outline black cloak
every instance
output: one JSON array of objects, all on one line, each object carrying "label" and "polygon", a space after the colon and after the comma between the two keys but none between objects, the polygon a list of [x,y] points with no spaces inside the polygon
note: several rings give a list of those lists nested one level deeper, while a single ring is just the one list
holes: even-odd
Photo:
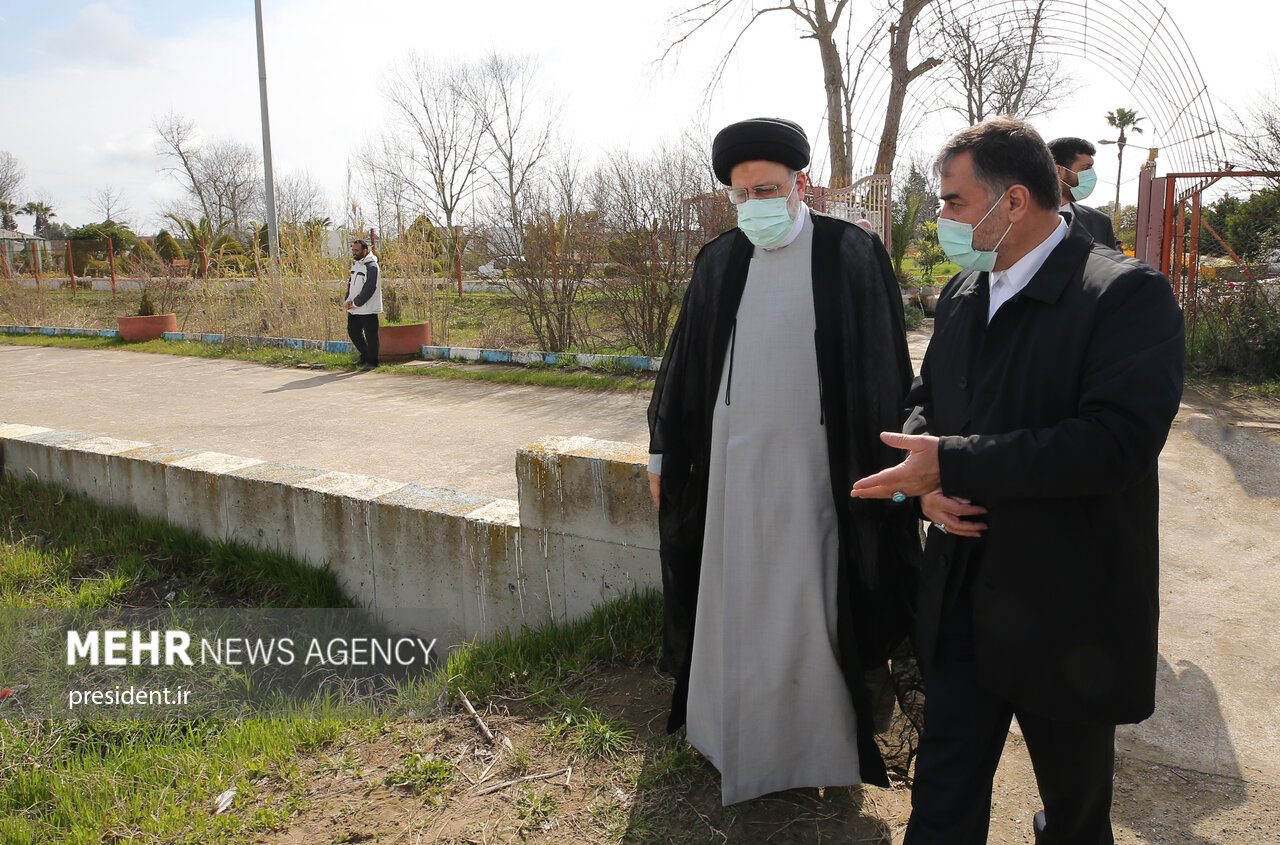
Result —
[{"label": "black cloak", "polygon": [[[880,431],[900,431],[904,418],[904,398],[912,382],[900,290],[884,246],[862,227],[814,213],[812,269],[819,385],[830,460],[831,490],[839,520],[837,655],[858,717],[858,745],[863,782],[888,786],[884,763],[875,742],[867,674],[883,668],[889,655],[910,633],[920,555],[919,525],[912,505],[850,498],[849,492],[855,480],[900,462],[903,454],[879,441]],[[665,611],[662,667],[677,676],[668,728],[672,733],[684,724],[707,499],[712,420],[722,371],[754,247],[738,228],[710,241],[699,254],[649,405],[650,452],[663,454],[659,519]]]}]

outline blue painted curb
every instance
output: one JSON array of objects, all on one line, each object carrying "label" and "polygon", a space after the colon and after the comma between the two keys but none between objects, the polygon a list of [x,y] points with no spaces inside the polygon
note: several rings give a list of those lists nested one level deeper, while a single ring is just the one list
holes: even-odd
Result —
[{"label": "blue painted curb", "polygon": [[[524,365],[569,366],[601,370],[623,370],[656,372],[660,369],[662,358],[655,356],[598,355],[583,353],[551,353],[528,350],[506,350],[460,347],[422,346],[419,353],[423,359]],[[215,344],[238,342],[250,345],[300,350],[312,349],[341,354],[355,353],[354,345],[347,341],[324,341],[308,339],[181,332],[165,332],[163,340]],[[48,336],[90,336],[117,337],[117,330],[0,325],[0,334],[38,334]]]}]

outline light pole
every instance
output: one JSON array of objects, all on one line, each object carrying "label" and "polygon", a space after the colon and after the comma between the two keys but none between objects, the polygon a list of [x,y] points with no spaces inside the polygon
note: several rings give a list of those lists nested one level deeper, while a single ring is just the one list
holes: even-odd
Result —
[{"label": "light pole", "polygon": [[260,94],[264,165],[266,214],[267,218],[269,255],[272,266],[277,264],[279,245],[275,204],[267,90],[265,56],[261,0],[255,0],[255,7]]},{"label": "light pole", "polygon": [[[1147,147],[1131,144],[1125,141],[1102,139],[1097,142],[1102,145],[1117,145],[1119,154],[1118,161],[1122,161],[1124,147],[1131,146],[1147,150],[1149,154],[1147,165],[1153,168],[1159,151],[1184,143],[1204,138],[1214,134],[1214,130],[1208,130],[1197,135],[1169,143],[1157,146]],[[1118,166],[1115,204],[1113,210],[1113,224],[1118,230],[1120,215],[1119,194],[1120,190],[1121,172]]]}]

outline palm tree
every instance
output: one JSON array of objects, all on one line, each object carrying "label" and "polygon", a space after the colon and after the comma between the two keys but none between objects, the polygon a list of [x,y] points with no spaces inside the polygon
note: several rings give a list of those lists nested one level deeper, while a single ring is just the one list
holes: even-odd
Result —
[{"label": "palm tree", "polygon": [[1119,202],[1123,151],[1126,144],[1126,128],[1137,134],[1142,134],[1144,130],[1136,125],[1142,119],[1135,110],[1118,108],[1113,112],[1108,112],[1106,118],[1109,125],[1119,130],[1119,136],[1116,142],[1118,146],[1118,169],[1115,200],[1112,211],[1113,215],[1113,226],[1117,231],[1120,226],[1120,206]]},{"label": "palm tree", "polygon": [[225,222],[215,228],[207,217],[201,216],[198,221],[180,217],[171,213],[164,216],[176,225],[183,237],[187,239],[189,253],[194,257],[200,257],[201,261],[198,266],[199,274],[203,279],[209,249],[215,238],[223,232],[231,223]]},{"label": "palm tree", "polygon": [[50,220],[57,215],[52,205],[42,201],[33,201],[25,203],[19,213],[35,216],[35,223],[33,229],[33,234],[39,237],[44,237]]},{"label": "palm tree", "polygon": [[15,231],[17,227],[16,223],[15,216],[20,211],[20,207],[16,203],[5,201],[0,201],[0,229]]}]

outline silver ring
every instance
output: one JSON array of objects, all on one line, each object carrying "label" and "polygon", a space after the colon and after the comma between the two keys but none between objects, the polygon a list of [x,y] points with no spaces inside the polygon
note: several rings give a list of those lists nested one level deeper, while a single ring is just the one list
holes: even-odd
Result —
[{"label": "silver ring", "polygon": [[891,500],[895,503],[899,504],[905,501],[907,498],[906,494],[900,491],[896,491],[892,493]]},{"label": "silver ring", "polygon": [[935,523],[936,527],[943,533],[947,533],[947,529],[944,523]]}]

